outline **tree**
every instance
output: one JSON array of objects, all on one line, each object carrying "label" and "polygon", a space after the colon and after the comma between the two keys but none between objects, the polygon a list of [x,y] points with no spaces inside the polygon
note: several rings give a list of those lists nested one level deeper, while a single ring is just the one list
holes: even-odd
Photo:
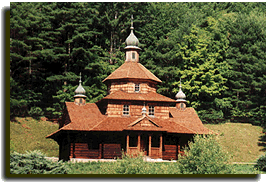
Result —
[{"label": "tree", "polygon": [[[183,88],[190,103],[190,105],[196,109],[200,115],[201,119],[209,121],[210,120],[220,119],[224,117],[222,111],[216,111],[216,102],[222,101],[221,96],[226,89],[225,83],[227,79],[223,77],[223,73],[228,69],[228,66],[224,60],[226,51],[228,47],[228,41],[226,35],[222,33],[220,27],[218,27],[218,21],[211,17],[208,17],[203,28],[200,28],[193,26],[191,33],[185,36],[183,42],[179,43],[179,50],[177,54],[181,63],[177,75],[181,77],[183,82]],[[175,85],[174,92],[178,92],[178,88],[179,82],[177,81],[172,84]]]},{"label": "tree", "polygon": [[227,14],[225,18],[229,21],[227,29],[229,35],[230,47],[227,53],[227,62],[231,67],[230,71],[224,75],[228,80],[227,84],[229,89],[225,93],[225,97],[227,95],[232,105],[229,115],[232,120],[237,120],[246,122],[250,122],[254,124],[265,124],[265,120],[266,76],[265,63],[266,65],[266,46],[265,42],[266,38],[265,20],[265,13],[260,12],[259,9],[254,9],[248,14],[241,13],[239,14]]},{"label": "tree", "polygon": [[188,174],[229,174],[233,172],[232,167],[228,164],[229,162],[229,157],[228,153],[224,151],[220,145],[216,140],[216,136],[211,135],[207,136],[196,135],[193,140],[194,141],[189,143],[189,147],[185,149],[185,156],[180,156],[178,160],[178,165],[179,169],[181,172],[179,173]]}]

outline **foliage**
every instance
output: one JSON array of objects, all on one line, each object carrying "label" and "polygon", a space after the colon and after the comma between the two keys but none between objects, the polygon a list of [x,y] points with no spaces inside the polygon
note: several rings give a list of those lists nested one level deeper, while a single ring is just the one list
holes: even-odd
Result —
[{"label": "foliage", "polygon": [[67,166],[61,161],[57,162],[54,162],[51,160],[46,159],[44,155],[39,151],[33,151],[31,152],[26,152],[25,154],[21,154],[16,152],[11,153],[10,156],[10,173],[13,174],[67,174],[69,170]]},{"label": "foliage", "polygon": [[124,42],[130,31],[130,16],[134,15],[135,34],[139,39],[142,50],[140,54],[140,62],[163,81],[157,91],[166,96],[173,98],[178,90],[178,82],[182,77],[182,86],[189,102],[187,105],[196,109],[202,121],[209,123],[216,123],[224,121],[248,122],[264,127],[266,115],[265,111],[266,67],[266,4],[262,2],[168,2],[114,2],[110,3],[104,2],[11,2],[10,7],[10,110],[11,117],[20,116],[30,116],[37,117],[43,114],[51,118],[61,118],[63,102],[73,100],[74,91],[78,84],[78,74],[82,73],[83,86],[86,90],[87,102],[95,102],[107,95],[107,87],[101,82],[124,62]]},{"label": "foliage", "polygon": [[260,156],[257,161],[257,163],[254,167],[261,171],[265,171],[266,173],[266,154],[261,156]]},{"label": "foliage", "polygon": [[221,174],[232,173],[232,169],[228,164],[229,160],[228,153],[223,151],[222,147],[221,147],[217,141],[216,142],[215,136],[207,136],[196,135],[193,140],[194,142],[189,142],[189,147],[185,149],[185,156],[180,156],[178,161],[178,165],[181,172],[181,173],[186,174]]},{"label": "foliage", "polygon": [[124,155],[123,154],[122,159],[117,159],[117,161],[113,162],[91,162],[81,163],[83,162],[76,163],[72,163],[70,162],[66,164],[70,167],[70,173],[73,174],[175,174],[179,173],[177,164],[176,163],[168,162],[158,162],[156,163],[144,161],[145,157],[141,155],[135,156],[135,157],[128,155]]}]

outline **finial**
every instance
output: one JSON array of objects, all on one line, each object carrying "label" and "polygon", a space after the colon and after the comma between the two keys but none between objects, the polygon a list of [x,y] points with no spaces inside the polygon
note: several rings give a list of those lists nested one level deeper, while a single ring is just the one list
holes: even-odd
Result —
[{"label": "finial", "polygon": [[131,15],[131,28],[129,29],[133,30],[134,29],[133,22],[133,18],[134,20],[133,15]]},{"label": "finial", "polygon": [[145,101],[144,103],[144,107],[142,109],[142,116],[145,116],[147,112],[145,105]]},{"label": "finial", "polygon": [[81,71],[80,74],[80,78],[79,83],[80,85],[82,81],[81,80]]},{"label": "finial", "polygon": [[181,88],[181,77],[180,79],[180,83],[179,88]]}]

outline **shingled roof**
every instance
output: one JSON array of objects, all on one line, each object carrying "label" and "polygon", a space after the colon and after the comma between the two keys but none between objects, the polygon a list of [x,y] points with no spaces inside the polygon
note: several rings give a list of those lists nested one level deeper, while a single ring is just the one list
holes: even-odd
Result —
[{"label": "shingled roof", "polygon": [[173,118],[165,119],[153,118],[146,116],[140,117],[108,117],[101,114],[97,105],[93,103],[89,103],[84,106],[77,106],[71,102],[66,102],[68,113],[70,117],[71,122],[67,125],[61,128],[55,132],[47,136],[47,138],[54,138],[61,131],[67,130],[68,131],[122,131],[126,130],[139,131],[163,131],[171,133],[197,134],[209,134],[214,132],[204,127],[196,112],[193,108],[187,108],[184,110],[179,110],[173,106],[169,108],[171,114]]},{"label": "shingled roof", "polygon": [[178,124],[185,126],[185,127],[194,131],[198,134],[206,134],[215,133],[205,127],[204,126],[197,114],[194,108],[185,108],[185,110],[179,110],[175,107],[170,107],[169,110],[171,115],[172,115],[174,122],[176,122]]},{"label": "shingled roof", "polygon": [[121,90],[118,90],[108,95],[101,100],[103,100],[107,99],[120,100],[128,100],[135,101],[133,100],[144,101],[150,101],[167,102],[173,102],[175,103],[176,101],[170,98],[164,96],[155,92],[141,93],[131,93],[125,92]]},{"label": "shingled roof", "polygon": [[126,62],[123,64],[106,78],[102,81],[105,82],[109,80],[114,80],[126,78],[129,79],[146,79],[151,80],[157,82],[163,82],[158,78],[141,64],[136,62]]}]

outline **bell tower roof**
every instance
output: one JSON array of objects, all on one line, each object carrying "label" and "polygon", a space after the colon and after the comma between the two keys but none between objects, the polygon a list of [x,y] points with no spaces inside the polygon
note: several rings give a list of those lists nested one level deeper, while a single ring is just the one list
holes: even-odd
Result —
[{"label": "bell tower roof", "polygon": [[130,26],[131,31],[129,36],[127,37],[126,42],[125,40],[126,45],[125,49],[134,49],[132,48],[136,49],[140,50],[141,49],[137,46],[139,45],[139,41],[137,37],[136,37],[134,33],[133,18],[133,14],[131,17],[131,28]]},{"label": "bell tower roof", "polygon": [[75,92],[75,96],[73,97],[87,97],[84,95],[86,92],[81,83],[82,83],[81,78],[81,72],[80,75],[79,85],[76,89]]},{"label": "bell tower roof", "polygon": [[185,98],[186,100],[186,96],[183,92],[181,88],[182,88],[181,85],[181,80],[180,78],[179,92],[175,95],[177,96],[175,96],[177,100],[175,101],[181,102],[179,101],[184,102],[186,102]]}]

